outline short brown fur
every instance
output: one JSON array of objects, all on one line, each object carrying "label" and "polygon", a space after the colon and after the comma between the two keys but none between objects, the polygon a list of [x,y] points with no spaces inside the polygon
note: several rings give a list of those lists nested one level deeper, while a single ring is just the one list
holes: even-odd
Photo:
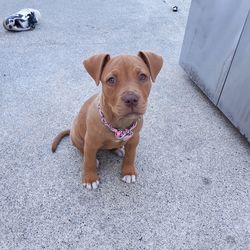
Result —
[{"label": "short brown fur", "polygon": [[[152,84],[150,80],[154,81],[162,66],[163,62],[162,57],[151,52],[144,52],[140,51],[137,56],[123,55],[111,57],[107,54],[103,54],[95,55],[85,60],[83,64],[88,72],[98,85],[101,80],[102,86],[102,92],[93,96],[86,101],[81,108],[79,113],[74,120],[71,129],[61,132],[54,140],[52,144],[52,151],[55,152],[57,146],[62,138],[69,134],[73,144],[82,153],[84,157],[82,181],[84,183],[90,184],[98,180],[96,168],[96,154],[99,149],[117,149],[124,146],[125,150],[125,154],[122,165],[122,175],[137,175],[134,162],[136,153],[136,149],[139,142],[139,133],[143,124],[143,115],[146,111],[147,101]],[[133,132],[133,137],[126,142],[117,140],[112,132],[101,122],[98,110],[99,103],[106,119],[114,128],[124,129],[129,127],[133,122],[137,121],[137,125]],[[131,95],[137,96],[138,102],[133,106],[129,106],[123,101]],[[108,79],[115,78],[115,84],[110,84]],[[142,80],[142,75],[146,75],[146,79]]]}]

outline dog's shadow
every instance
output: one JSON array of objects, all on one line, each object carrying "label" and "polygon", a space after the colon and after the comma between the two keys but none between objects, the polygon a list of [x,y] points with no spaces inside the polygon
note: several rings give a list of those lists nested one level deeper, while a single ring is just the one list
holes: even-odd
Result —
[{"label": "dog's shadow", "polygon": [[123,158],[116,155],[115,153],[108,150],[99,150],[97,153],[97,157],[96,157],[99,162],[99,165],[97,169],[98,174],[101,175],[103,180],[106,179],[111,179],[115,177],[113,176],[121,176],[121,166]]},{"label": "dog's shadow", "polygon": [[[124,158],[117,155],[113,152],[109,150],[98,150],[96,157],[96,158],[99,162],[97,169],[98,176],[100,176],[102,180],[107,180],[112,179],[115,177],[113,176],[120,178],[121,176],[121,167],[123,159]],[[82,165],[84,158],[76,148],[72,146],[72,152],[73,150],[72,158],[77,159],[75,158],[80,158],[77,160],[75,160],[75,164],[79,164],[79,160],[82,163],[77,167],[78,171],[77,171],[80,175],[82,172]]]}]

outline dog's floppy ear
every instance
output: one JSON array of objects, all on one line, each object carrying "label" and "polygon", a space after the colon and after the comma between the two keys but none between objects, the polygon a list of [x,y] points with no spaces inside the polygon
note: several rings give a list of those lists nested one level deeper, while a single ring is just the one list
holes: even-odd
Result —
[{"label": "dog's floppy ear", "polygon": [[152,81],[154,82],[156,78],[162,67],[163,63],[163,58],[160,56],[154,53],[145,51],[139,51],[138,56],[142,58],[142,59],[148,67],[149,69]]},{"label": "dog's floppy ear", "polygon": [[101,76],[102,72],[105,65],[110,59],[110,55],[109,54],[101,53],[103,54],[99,54],[92,56],[89,58],[83,61],[83,64],[85,68],[90,75],[95,81],[98,86],[101,78]]}]

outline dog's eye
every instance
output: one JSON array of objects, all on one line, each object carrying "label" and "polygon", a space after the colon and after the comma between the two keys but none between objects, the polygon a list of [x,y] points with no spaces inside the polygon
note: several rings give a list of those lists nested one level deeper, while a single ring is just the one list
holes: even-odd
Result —
[{"label": "dog's eye", "polygon": [[115,77],[111,77],[109,78],[108,78],[107,82],[109,85],[113,85],[117,82],[116,81]]},{"label": "dog's eye", "polygon": [[141,81],[145,81],[147,78],[148,77],[144,74],[142,72],[139,76],[139,80]]}]

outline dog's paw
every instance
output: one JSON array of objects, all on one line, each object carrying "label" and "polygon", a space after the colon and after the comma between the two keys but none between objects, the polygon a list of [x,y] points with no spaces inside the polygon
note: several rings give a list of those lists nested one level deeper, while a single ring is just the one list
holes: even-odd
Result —
[{"label": "dog's paw", "polygon": [[90,190],[94,190],[98,188],[99,184],[99,180],[94,181],[96,182],[88,183],[83,183],[84,187],[85,187]]},{"label": "dog's paw", "polygon": [[135,183],[136,179],[136,176],[134,175],[125,175],[124,177],[123,175],[122,181],[126,182],[127,183]]},{"label": "dog's paw", "polygon": [[113,153],[117,155],[119,157],[123,158],[125,154],[125,151],[123,147],[121,148],[119,148],[113,151]]}]

